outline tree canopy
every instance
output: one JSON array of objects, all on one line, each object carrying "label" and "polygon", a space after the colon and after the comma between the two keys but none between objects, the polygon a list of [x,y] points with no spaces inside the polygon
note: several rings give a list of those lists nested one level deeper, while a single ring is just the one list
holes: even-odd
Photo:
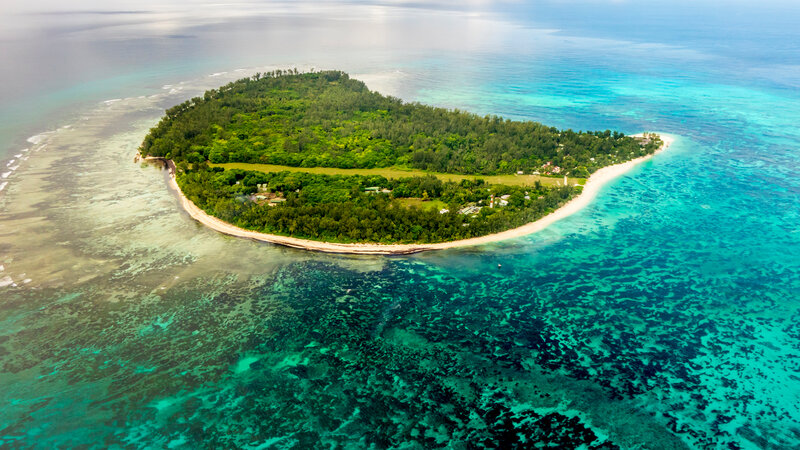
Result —
[{"label": "tree canopy", "polygon": [[435,242],[473,237],[498,232],[535,220],[564,203],[580,191],[580,187],[508,186],[474,181],[446,182],[432,176],[389,179],[379,176],[337,176],[292,172],[264,172],[209,167],[207,162],[263,163],[297,167],[370,168],[407,167],[433,172],[479,175],[538,173],[543,175],[585,177],[601,167],[654,152],[660,145],[658,138],[642,142],[618,132],[577,132],[557,129],[528,121],[516,121],[411,103],[370,91],[364,84],[339,71],[304,73],[278,71],[242,79],[171,108],[143,141],[140,153],[174,160],[178,168],[178,182],[185,195],[208,213],[240,226],[264,232],[337,242]]}]

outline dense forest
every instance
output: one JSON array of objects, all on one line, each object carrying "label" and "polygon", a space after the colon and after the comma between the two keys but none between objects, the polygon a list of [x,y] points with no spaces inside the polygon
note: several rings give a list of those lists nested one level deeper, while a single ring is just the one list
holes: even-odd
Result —
[{"label": "dense forest", "polygon": [[659,144],[655,142],[642,146],[634,139],[616,131],[586,132],[561,131],[538,123],[505,120],[496,116],[481,117],[474,114],[409,103],[371,91],[361,82],[350,78],[344,72],[328,72],[280,75],[272,73],[239,80],[167,110],[166,115],[143,142],[143,154],[166,157],[177,161],[246,162],[308,167],[365,168],[403,166],[439,172],[483,175],[539,171],[543,173],[559,168],[554,174],[586,177],[598,168],[654,152]]},{"label": "dense forest", "polygon": [[616,132],[584,132],[562,131],[533,122],[519,122],[405,102],[370,91],[364,84],[339,71],[304,73],[278,71],[239,80],[171,108],[146,137],[140,149],[142,154],[172,159],[177,165],[177,180],[184,194],[206,212],[241,227],[269,233],[336,242],[425,243],[453,240],[491,234],[528,223],[559,207],[581,190],[574,186],[545,187],[537,182],[532,186],[490,185],[481,180],[443,181],[433,176],[392,179],[368,175],[337,176],[285,171],[272,173],[211,167],[207,163],[243,162],[302,167],[368,168],[405,167],[435,172],[486,175],[518,173],[584,177],[601,167],[654,152],[661,143],[657,138],[641,141]]}]

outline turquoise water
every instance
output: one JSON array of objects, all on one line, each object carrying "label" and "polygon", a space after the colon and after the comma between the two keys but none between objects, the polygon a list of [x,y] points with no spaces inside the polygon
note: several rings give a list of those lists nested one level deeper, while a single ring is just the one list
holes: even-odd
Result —
[{"label": "turquoise water", "polygon": [[[768,39],[732,39],[764,53],[716,49],[711,30],[693,29],[702,39],[664,31],[646,44],[639,35],[591,34],[584,28],[552,34],[502,18],[489,24],[442,15],[423,20],[418,35],[439,37],[440,46],[409,36],[409,50],[400,52],[409,24],[431,13],[391,9],[401,19],[386,22],[384,38],[352,52],[305,41],[295,55],[265,52],[171,61],[174,71],[130,71],[128,77],[107,79],[98,96],[70,113],[59,111],[72,95],[25,94],[46,104],[53,124],[20,118],[20,124],[39,132],[70,124],[34,142],[4,134],[8,159],[25,145],[31,154],[10,176],[0,198],[0,280],[10,280],[0,294],[0,447],[265,448],[448,448],[549,446],[559,448],[800,448],[800,154],[798,61],[773,47],[782,29],[773,29]],[[607,186],[590,207],[534,235],[494,245],[400,257],[355,257],[314,254],[221,236],[199,226],[180,212],[158,169],[129,163],[142,136],[166,107],[237,76],[236,67],[330,63],[338,57],[344,69],[361,76],[372,87],[402,98],[578,129],[660,130],[678,136],[674,147]],[[270,30],[270,48],[293,42],[293,32]],[[199,41],[211,42],[226,21],[209,30],[191,29]],[[349,24],[321,26],[320,35],[354,28]],[[230,73],[212,78],[202,71],[217,64]],[[91,91],[91,84],[73,84],[66,92]],[[375,15],[366,15],[365,30],[375,26]],[[109,104],[96,103],[105,98],[126,98]],[[357,45],[358,34],[340,40]]]}]

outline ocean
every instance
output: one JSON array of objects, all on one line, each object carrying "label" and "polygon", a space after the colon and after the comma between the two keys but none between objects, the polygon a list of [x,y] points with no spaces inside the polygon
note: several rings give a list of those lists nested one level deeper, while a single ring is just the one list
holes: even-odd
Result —
[{"label": "ocean", "polygon": [[[0,11],[0,263],[0,447],[179,448],[531,448],[800,448],[800,207],[800,39],[798,6],[785,3],[652,2],[585,1],[524,3],[283,2],[121,4],[117,10],[85,2],[71,10],[35,9],[19,2]],[[132,162],[141,140],[167,107],[257,71],[292,68],[345,70],[375,90],[407,100],[581,130],[660,131],[676,136],[673,147],[606,186],[588,208],[535,234],[497,244],[396,257],[319,254],[224,236],[198,225],[182,211],[159,168]]]}]

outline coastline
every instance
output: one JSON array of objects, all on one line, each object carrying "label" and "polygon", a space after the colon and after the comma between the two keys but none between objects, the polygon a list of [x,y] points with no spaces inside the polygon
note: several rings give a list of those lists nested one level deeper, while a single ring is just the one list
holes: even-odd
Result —
[{"label": "coastline", "polygon": [[589,205],[604,185],[629,171],[639,164],[666,150],[675,141],[674,137],[657,132],[664,143],[655,153],[630,160],[626,162],[599,169],[588,178],[581,193],[560,208],[535,221],[516,228],[489,235],[447,242],[427,244],[392,244],[356,243],[352,244],[324,242],[269,234],[243,229],[208,214],[184,196],[176,181],[174,161],[156,157],[143,157],[142,160],[157,160],[165,162],[169,170],[168,183],[178,196],[182,207],[193,219],[218,232],[232,236],[281,245],[294,248],[331,253],[386,255],[401,255],[433,250],[438,250],[487,244],[524,236],[541,230],[554,223],[579,211]]}]

